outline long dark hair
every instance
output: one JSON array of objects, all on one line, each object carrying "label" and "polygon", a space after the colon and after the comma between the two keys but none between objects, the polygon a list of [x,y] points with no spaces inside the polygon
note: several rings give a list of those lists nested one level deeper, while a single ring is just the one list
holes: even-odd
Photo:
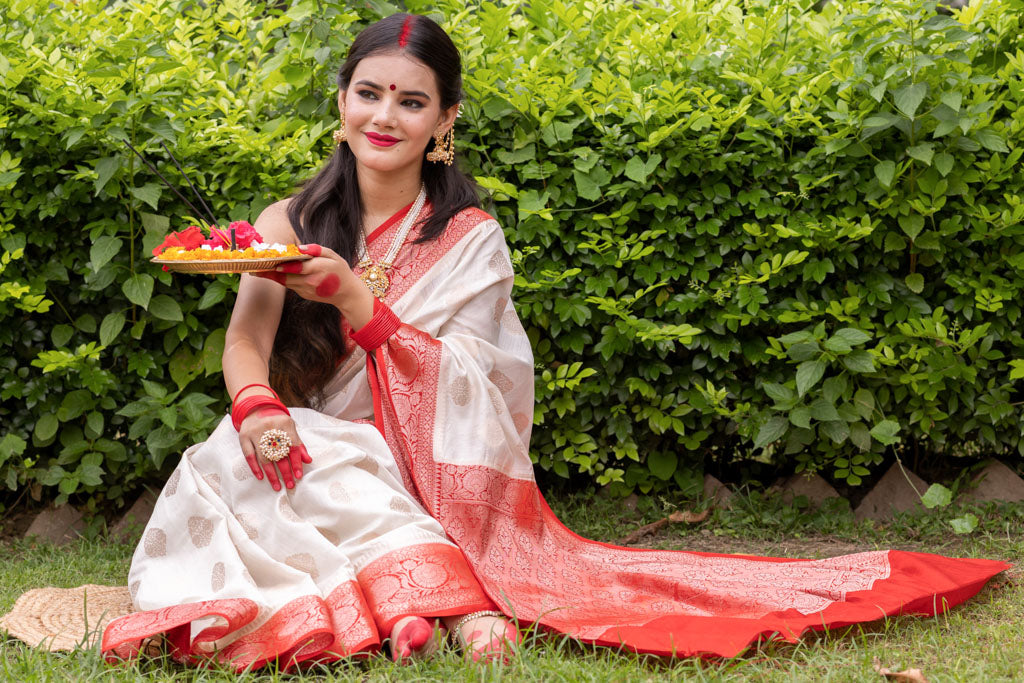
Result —
[{"label": "long dark hair", "polygon": [[[270,381],[287,405],[320,408],[324,399],[323,391],[343,357],[344,345],[339,312],[334,306],[303,299],[288,290],[270,361]],[[356,173],[356,160],[346,143],[342,143],[315,177],[305,183],[288,207],[288,217],[301,243],[316,243],[331,248],[354,266],[361,222],[362,206]],[[420,61],[434,72],[440,94],[440,105],[443,111],[463,100],[460,55],[443,29],[427,17],[402,13],[390,16],[369,26],[356,37],[338,74],[338,88],[347,89],[354,71],[361,60],[372,55],[403,53]],[[426,162],[426,147],[421,174],[433,212],[420,225],[420,242],[438,238],[454,215],[465,208],[479,205],[475,184],[454,165]]]}]

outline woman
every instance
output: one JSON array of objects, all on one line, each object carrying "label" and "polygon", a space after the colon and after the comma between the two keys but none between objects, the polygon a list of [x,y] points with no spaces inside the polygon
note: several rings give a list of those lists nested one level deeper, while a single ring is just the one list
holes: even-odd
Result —
[{"label": "woman", "polygon": [[148,636],[165,632],[175,654],[183,658],[212,654],[242,670],[276,658],[288,665],[372,650],[388,638],[395,658],[428,654],[435,644],[430,620],[443,619],[472,659],[501,657],[518,635],[505,615],[601,644],[671,655],[734,655],[761,637],[795,640],[805,629],[843,625],[903,612],[932,614],[969,597],[1006,564],[892,552],[875,552],[815,561],[624,549],[578,538],[558,522],[535,487],[528,451],[533,401],[533,364],[529,344],[510,301],[512,270],[500,226],[477,207],[473,186],[452,167],[452,128],[462,94],[458,52],[441,29],[424,17],[397,14],[368,27],[355,41],[339,75],[339,150],[298,196],[266,209],[255,226],[270,241],[299,242],[312,258],[257,277],[243,276],[224,351],[224,379],[234,399],[232,421],[226,418],[207,441],[188,450],[163,491],[133,561],[129,582],[138,612],[109,624],[102,647],[113,657],[131,655]]}]

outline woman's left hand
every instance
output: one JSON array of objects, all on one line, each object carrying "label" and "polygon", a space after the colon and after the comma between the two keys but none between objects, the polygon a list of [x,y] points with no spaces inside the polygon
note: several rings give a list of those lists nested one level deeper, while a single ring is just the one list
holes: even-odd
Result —
[{"label": "woman's left hand", "polygon": [[284,263],[273,271],[258,272],[253,275],[278,282],[305,299],[335,305],[356,330],[372,316],[373,296],[358,277],[352,271],[348,263],[331,249],[315,244],[299,245],[300,252],[313,256],[310,260]]},{"label": "woman's left hand", "polygon": [[326,303],[335,303],[345,284],[350,286],[358,279],[352,272],[348,264],[332,250],[316,244],[299,245],[299,252],[315,257],[310,260],[287,262],[270,271],[259,272],[254,275],[275,281],[294,291],[304,299]]}]

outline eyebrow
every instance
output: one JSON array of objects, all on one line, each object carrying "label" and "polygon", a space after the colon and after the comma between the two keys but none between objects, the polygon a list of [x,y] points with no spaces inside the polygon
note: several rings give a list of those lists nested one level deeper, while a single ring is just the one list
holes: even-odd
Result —
[{"label": "eyebrow", "polygon": [[[422,91],[415,91],[403,90],[398,93],[407,96],[416,96],[424,98],[427,100],[431,99],[428,94]],[[365,80],[361,80],[356,83],[356,85],[365,85],[381,91],[384,91],[383,87],[371,81]]]}]

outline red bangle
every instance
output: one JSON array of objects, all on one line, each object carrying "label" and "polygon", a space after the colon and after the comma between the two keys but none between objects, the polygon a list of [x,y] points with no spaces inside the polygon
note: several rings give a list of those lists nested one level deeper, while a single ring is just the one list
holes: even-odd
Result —
[{"label": "red bangle", "polygon": [[246,389],[254,387],[261,387],[266,389],[271,392],[275,398],[280,398],[278,394],[268,385],[260,383],[251,383],[244,386],[235,394],[231,404],[235,404],[238,400],[239,395],[241,395]]},{"label": "red bangle", "polygon": [[273,407],[285,414],[291,415],[286,407],[276,398],[264,395],[256,395],[240,400],[232,409],[232,422],[236,430],[240,430],[241,424],[244,420],[254,409],[262,407]]},{"label": "red bangle", "polygon": [[352,334],[352,338],[359,346],[368,351],[374,350],[384,344],[387,340],[401,325],[401,321],[387,305],[375,299],[373,317],[361,328]]}]

